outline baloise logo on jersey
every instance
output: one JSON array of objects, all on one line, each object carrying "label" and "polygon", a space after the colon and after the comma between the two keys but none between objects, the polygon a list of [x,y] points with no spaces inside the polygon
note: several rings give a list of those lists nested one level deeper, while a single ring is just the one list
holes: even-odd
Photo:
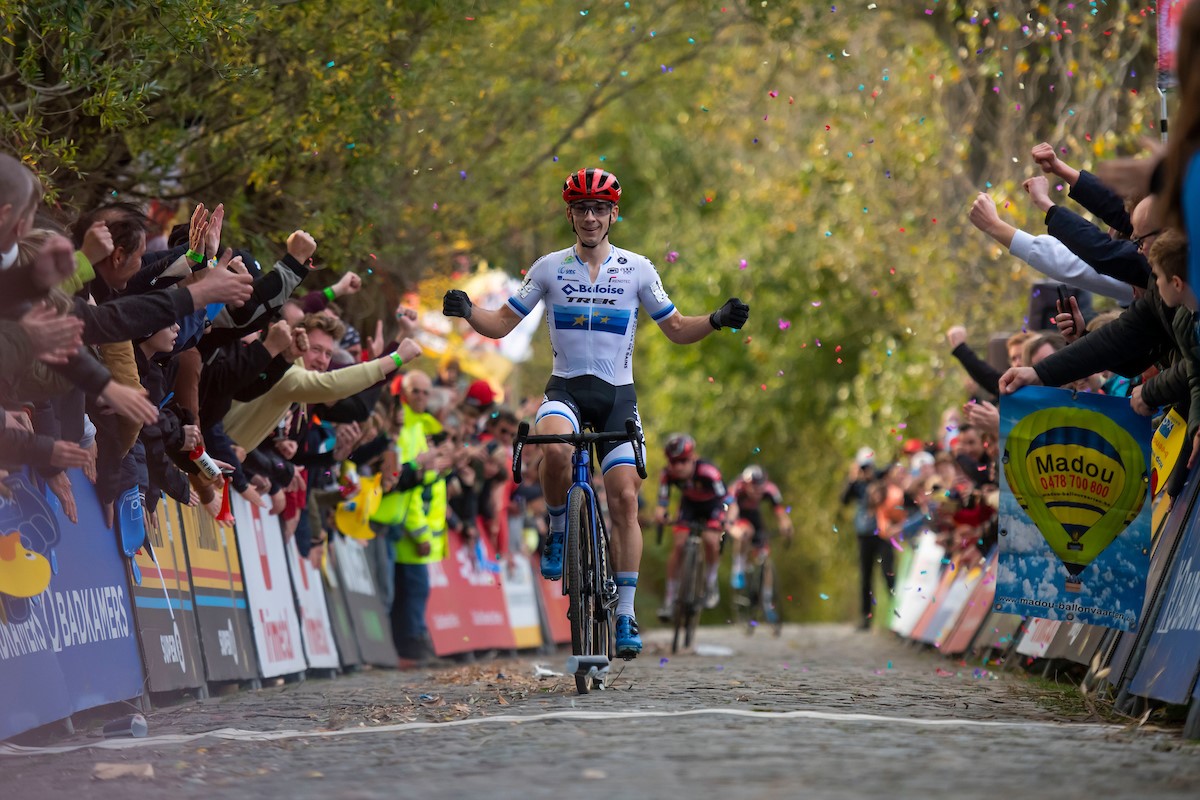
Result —
[{"label": "baloise logo on jersey", "polygon": [[615,297],[599,297],[595,295],[621,295],[625,293],[624,288],[603,285],[595,286],[579,283],[581,284],[565,284],[562,289],[568,303],[591,303],[601,305],[615,305],[616,301]]}]

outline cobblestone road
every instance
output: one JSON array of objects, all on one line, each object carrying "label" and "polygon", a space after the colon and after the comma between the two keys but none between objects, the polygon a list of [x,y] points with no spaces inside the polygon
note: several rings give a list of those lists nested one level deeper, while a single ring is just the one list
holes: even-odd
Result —
[{"label": "cobblestone road", "polygon": [[[161,709],[148,715],[151,736],[120,750],[89,748],[59,754],[0,757],[7,797],[196,798],[236,797],[441,798],[543,798],[615,793],[638,797],[739,798],[830,797],[1062,798],[1200,797],[1200,748],[1171,733],[1129,729],[1085,719],[1023,677],[975,669],[905,645],[887,634],[860,634],[845,626],[792,626],[778,640],[725,628],[701,628],[701,655],[665,656],[665,635],[652,632],[647,653],[626,667],[610,690],[578,698],[570,678],[534,678],[535,663],[561,672],[565,656],[494,661],[427,672],[376,671],[249,692]],[[153,779],[95,780],[92,771],[98,762],[152,765]],[[98,741],[82,731],[63,745]],[[254,741],[248,731],[281,738]],[[206,734],[178,742],[160,737]],[[209,732],[234,728],[226,740]]]}]

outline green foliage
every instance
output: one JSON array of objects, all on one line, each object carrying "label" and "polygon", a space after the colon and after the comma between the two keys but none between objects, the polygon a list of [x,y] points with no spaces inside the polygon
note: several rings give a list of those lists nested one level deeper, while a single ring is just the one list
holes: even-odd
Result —
[{"label": "green foliage", "polygon": [[[485,2],[190,0],[22,3],[0,0],[0,132],[4,145],[36,167],[65,208],[84,208],[112,195],[226,202],[228,239],[274,251],[289,231],[302,226],[319,240],[318,259],[339,269],[374,270],[358,310],[374,312],[424,275],[449,271],[451,242],[466,237],[474,254],[515,273],[571,240],[557,192],[566,173],[583,165],[602,165],[618,174],[626,191],[614,242],[652,257],[683,314],[706,314],[733,294],[752,304],[751,324],[680,349],[652,330],[639,337],[638,384],[655,470],[662,436],[686,428],[729,475],[751,462],[764,464],[792,502],[799,543],[779,556],[794,597],[792,618],[843,619],[854,612],[854,538],[835,500],[849,455],[863,443],[887,457],[903,437],[936,438],[942,408],[960,400],[961,374],[942,345],[945,328],[963,322],[978,336],[1019,327],[1032,273],[968,225],[965,214],[977,191],[989,191],[1014,225],[1040,232],[1018,186],[1034,172],[1028,149],[1043,139],[1066,149],[1065,160],[1081,168],[1130,149],[1157,125],[1153,89],[1153,16],[1126,0],[1095,3],[993,1],[982,19],[970,3],[884,4],[873,10],[797,2],[684,4],[660,0],[593,4],[516,0]],[[519,393],[538,393],[550,359],[542,340],[537,357],[518,374]]]}]

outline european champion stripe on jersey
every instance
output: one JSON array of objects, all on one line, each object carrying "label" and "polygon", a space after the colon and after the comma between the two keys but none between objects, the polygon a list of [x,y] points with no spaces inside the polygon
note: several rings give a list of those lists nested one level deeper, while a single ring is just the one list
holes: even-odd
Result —
[{"label": "european champion stripe on jersey", "polygon": [[579,259],[573,247],[551,253],[538,260],[527,272],[521,287],[507,300],[508,308],[524,318],[543,301],[547,304],[547,324],[554,355],[553,375],[566,378],[590,374],[617,387],[633,383],[632,365],[633,341],[639,320],[638,313],[641,307],[660,325],[676,312],[652,263],[642,256],[613,246],[593,281],[587,264]]},{"label": "european champion stripe on jersey", "polygon": [[627,332],[630,316],[630,310],[605,308],[599,309],[589,309],[588,307],[555,305],[553,309],[554,327],[560,329],[588,330],[623,335]]}]

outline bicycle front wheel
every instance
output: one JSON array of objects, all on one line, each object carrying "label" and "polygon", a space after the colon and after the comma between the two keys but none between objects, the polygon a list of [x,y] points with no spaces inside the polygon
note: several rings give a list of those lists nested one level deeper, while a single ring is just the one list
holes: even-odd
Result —
[{"label": "bicycle front wheel", "polygon": [[696,629],[707,599],[707,583],[705,579],[706,565],[700,542],[697,538],[693,553],[692,576],[690,582],[692,586],[690,612],[686,627],[685,648],[693,648]]},{"label": "bicycle front wheel", "polygon": [[[591,549],[590,545],[591,519],[590,508],[585,491],[577,488],[570,492],[568,498],[566,541],[565,553],[572,643],[572,654],[577,655],[593,655],[593,639],[595,619],[593,605],[594,597],[588,577],[590,573]],[[589,693],[590,680],[585,676],[576,675],[575,680],[578,694]]]}]

